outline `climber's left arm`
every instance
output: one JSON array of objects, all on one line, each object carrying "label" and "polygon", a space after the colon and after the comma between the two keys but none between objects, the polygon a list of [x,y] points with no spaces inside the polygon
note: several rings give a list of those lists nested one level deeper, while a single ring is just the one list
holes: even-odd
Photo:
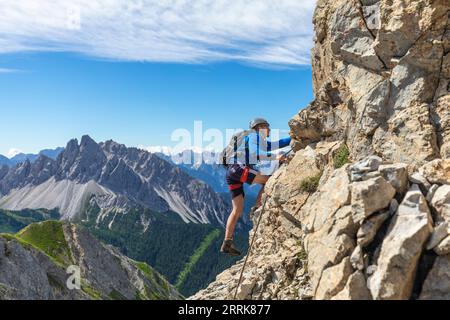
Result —
[{"label": "climber's left arm", "polygon": [[292,138],[290,137],[286,137],[288,138],[284,138],[276,142],[271,142],[269,141],[267,142],[268,146],[268,150],[272,150],[270,151],[281,149],[286,147],[290,145]]}]

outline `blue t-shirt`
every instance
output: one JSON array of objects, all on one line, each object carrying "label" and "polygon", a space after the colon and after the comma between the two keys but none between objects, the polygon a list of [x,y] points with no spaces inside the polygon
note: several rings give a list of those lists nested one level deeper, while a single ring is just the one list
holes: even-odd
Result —
[{"label": "blue t-shirt", "polygon": [[246,158],[245,163],[256,170],[257,170],[257,165],[262,161],[272,161],[276,160],[277,155],[272,154],[272,150],[273,151],[284,148],[290,145],[291,141],[290,137],[285,138],[278,141],[274,142],[269,141],[263,138],[256,132],[251,132],[244,140],[243,145],[240,146],[239,150],[245,152]]}]

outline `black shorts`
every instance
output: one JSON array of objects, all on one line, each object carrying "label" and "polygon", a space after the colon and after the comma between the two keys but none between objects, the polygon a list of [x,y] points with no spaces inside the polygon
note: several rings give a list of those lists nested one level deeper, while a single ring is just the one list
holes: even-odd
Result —
[{"label": "black shorts", "polygon": [[228,167],[227,172],[226,179],[228,186],[233,198],[234,198],[242,194],[245,198],[244,188],[243,184],[246,183],[251,185],[257,174],[257,172],[251,169],[247,166],[237,164],[233,164]]}]

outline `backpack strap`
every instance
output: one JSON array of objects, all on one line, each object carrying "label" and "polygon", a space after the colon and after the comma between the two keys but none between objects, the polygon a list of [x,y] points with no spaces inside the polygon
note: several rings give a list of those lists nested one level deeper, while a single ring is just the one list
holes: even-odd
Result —
[{"label": "backpack strap", "polygon": [[[246,165],[250,165],[250,159],[249,140],[249,136],[246,136],[245,139],[245,161]],[[260,162],[260,136],[258,132],[257,135],[257,151],[256,149],[257,162]]]},{"label": "backpack strap", "polygon": [[257,162],[260,162],[260,153],[259,155],[260,149],[260,136],[258,132],[257,133]]},{"label": "backpack strap", "polygon": [[250,165],[250,160],[249,143],[249,139],[247,135],[245,138],[245,162],[247,166]]},{"label": "backpack strap", "polygon": [[238,147],[238,137],[236,136],[234,136],[234,164],[237,164],[238,162],[238,157],[237,153]]}]

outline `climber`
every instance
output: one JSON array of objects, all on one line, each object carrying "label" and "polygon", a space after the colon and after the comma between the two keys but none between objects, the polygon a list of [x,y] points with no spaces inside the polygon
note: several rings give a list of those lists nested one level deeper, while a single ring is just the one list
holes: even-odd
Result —
[{"label": "climber", "polygon": [[291,139],[290,137],[282,139],[277,142],[271,142],[267,140],[270,135],[270,126],[267,120],[260,118],[256,118],[249,123],[250,130],[240,133],[240,138],[234,137],[230,145],[234,142],[234,152],[232,156],[227,155],[228,146],[222,154],[227,171],[226,178],[227,183],[232,196],[232,204],[233,208],[227,222],[226,229],[225,238],[221,248],[221,252],[236,256],[241,254],[234,245],[233,238],[235,227],[244,209],[244,182],[250,185],[255,184],[262,185],[256,201],[255,209],[261,206],[261,201],[264,190],[264,186],[270,177],[270,175],[262,174],[258,167],[262,161],[277,161],[282,162],[286,159],[286,155],[278,155],[272,154],[272,151],[284,148],[290,145]]}]

